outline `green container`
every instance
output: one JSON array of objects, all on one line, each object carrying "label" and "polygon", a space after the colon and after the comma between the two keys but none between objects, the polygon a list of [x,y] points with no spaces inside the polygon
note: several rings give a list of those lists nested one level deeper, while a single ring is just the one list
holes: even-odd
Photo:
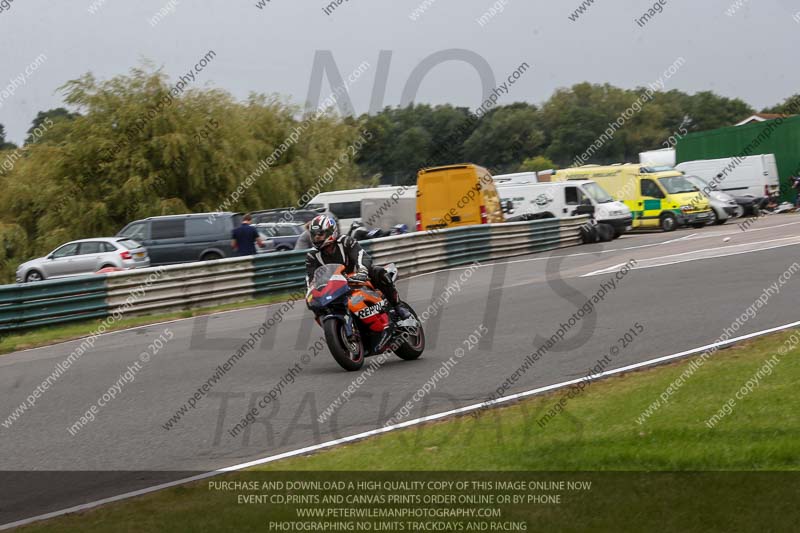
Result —
[{"label": "green container", "polygon": [[676,147],[676,155],[677,163],[700,160],[728,158],[737,156],[771,154],[775,155],[779,174],[782,200],[793,201],[796,195],[791,188],[790,177],[800,175],[800,116],[794,116],[789,118],[773,120],[741,126],[728,127],[690,134],[678,140]]}]

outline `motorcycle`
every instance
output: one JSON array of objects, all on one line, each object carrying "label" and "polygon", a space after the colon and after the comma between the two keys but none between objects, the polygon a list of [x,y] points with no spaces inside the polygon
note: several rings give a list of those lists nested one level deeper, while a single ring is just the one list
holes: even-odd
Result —
[{"label": "motorcycle", "polygon": [[785,213],[794,211],[795,207],[794,205],[788,202],[783,202],[779,203],[779,193],[773,193],[775,194],[768,195],[756,202],[758,215],[764,215]]},{"label": "motorcycle", "polygon": [[400,235],[408,233],[408,226],[405,224],[397,224],[393,226],[387,231],[379,228],[369,229],[359,220],[352,222],[348,235],[357,241],[368,240],[382,237]]},{"label": "motorcycle", "polygon": [[[410,318],[401,321],[395,310],[378,290],[367,280],[354,279],[346,275],[344,264],[330,264],[319,267],[315,272],[306,298],[308,307],[315,315],[315,320],[323,329],[326,343],[333,357],[342,368],[349,371],[357,371],[363,366],[365,358],[391,351],[403,360],[415,360],[422,355],[425,345],[425,337],[421,322],[412,308],[404,302],[399,303],[412,314]],[[397,269],[393,264],[384,268],[393,282],[397,276]]]}]

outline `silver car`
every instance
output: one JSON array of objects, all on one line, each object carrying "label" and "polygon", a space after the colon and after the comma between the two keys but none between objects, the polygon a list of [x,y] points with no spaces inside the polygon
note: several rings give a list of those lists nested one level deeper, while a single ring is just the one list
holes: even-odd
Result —
[{"label": "silver car", "polygon": [[258,254],[270,252],[294,250],[296,242],[305,230],[303,224],[289,223],[266,223],[254,225],[262,239],[264,247],[257,246],[256,250]]},{"label": "silver car", "polygon": [[42,280],[84,274],[91,274],[108,267],[124,269],[149,267],[150,260],[146,249],[139,242],[123,237],[97,238],[72,241],[61,246],[45,257],[34,259],[24,263],[18,267],[16,274],[17,283],[41,281]]},{"label": "silver car", "polygon": [[741,216],[744,212],[738,205],[735,199],[728,194],[719,190],[701,178],[691,175],[685,175],[684,178],[701,191],[703,195],[708,198],[712,213],[712,224],[723,224],[729,219]]}]

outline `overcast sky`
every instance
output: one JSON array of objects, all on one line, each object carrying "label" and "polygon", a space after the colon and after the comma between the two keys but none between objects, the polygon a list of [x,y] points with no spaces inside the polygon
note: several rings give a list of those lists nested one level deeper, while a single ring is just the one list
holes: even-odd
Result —
[{"label": "overcast sky", "polygon": [[[329,49],[344,77],[366,60],[370,68],[349,88],[356,113],[369,111],[381,50],[391,51],[384,105],[398,105],[411,72],[429,55],[449,49],[468,49],[487,62],[499,84],[524,61],[533,67],[499,101],[503,104],[519,101],[542,103],[555,89],[586,80],[629,88],[651,84],[680,56],[686,62],[665,86],[691,92],[712,90],[722,95],[741,98],[759,109],[800,91],[800,69],[797,64],[800,24],[792,18],[800,9],[800,0],[738,0],[745,5],[730,17],[726,12],[737,0],[662,0],[664,10],[641,28],[636,22],[655,2],[640,0],[596,0],[575,22],[569,18],[581,0],[347,0],[328,15],[322,10],[331,0],[270,0],[262,10],[255,6],[259,0],[0,0],[0,119],[12,141],[20,143],[37,111],[63,105],[58,86],[89,71],[103,79],[124,73],[148,58],[176,79],[211,49],[218,55],[198,77],[199,85],[226,89],[239,99],[252,92],[279,93],[299,104],[306,102],[316,51]],[[481,104],[482,84],[476,69],[464,62],[450,61],[435,67],[422,83],[415,101],[477,107]],[[41,53],[47,58],[13,92],[6,89]],[[503,10],[482,26],[476,21],[493,6],[504,4]],[[152,27],[148,20],[172,4],[174,10]],[[427,9],[415,22],[410,16],[417,7]],[[100,7],[91,15],[88,8],[94,2]]]}]

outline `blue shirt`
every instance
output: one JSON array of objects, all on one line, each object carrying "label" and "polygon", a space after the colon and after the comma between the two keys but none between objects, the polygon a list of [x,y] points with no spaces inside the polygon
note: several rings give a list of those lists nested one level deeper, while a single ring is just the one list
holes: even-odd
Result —
[{"label": "blue shirt", "polygon": [[235,255],[241,256],[256,255],[256,241],[259,237],[258,231],[249,224],[243,224],[232,231],[232,238],[236,241],[238,248],[235,252]]}]

